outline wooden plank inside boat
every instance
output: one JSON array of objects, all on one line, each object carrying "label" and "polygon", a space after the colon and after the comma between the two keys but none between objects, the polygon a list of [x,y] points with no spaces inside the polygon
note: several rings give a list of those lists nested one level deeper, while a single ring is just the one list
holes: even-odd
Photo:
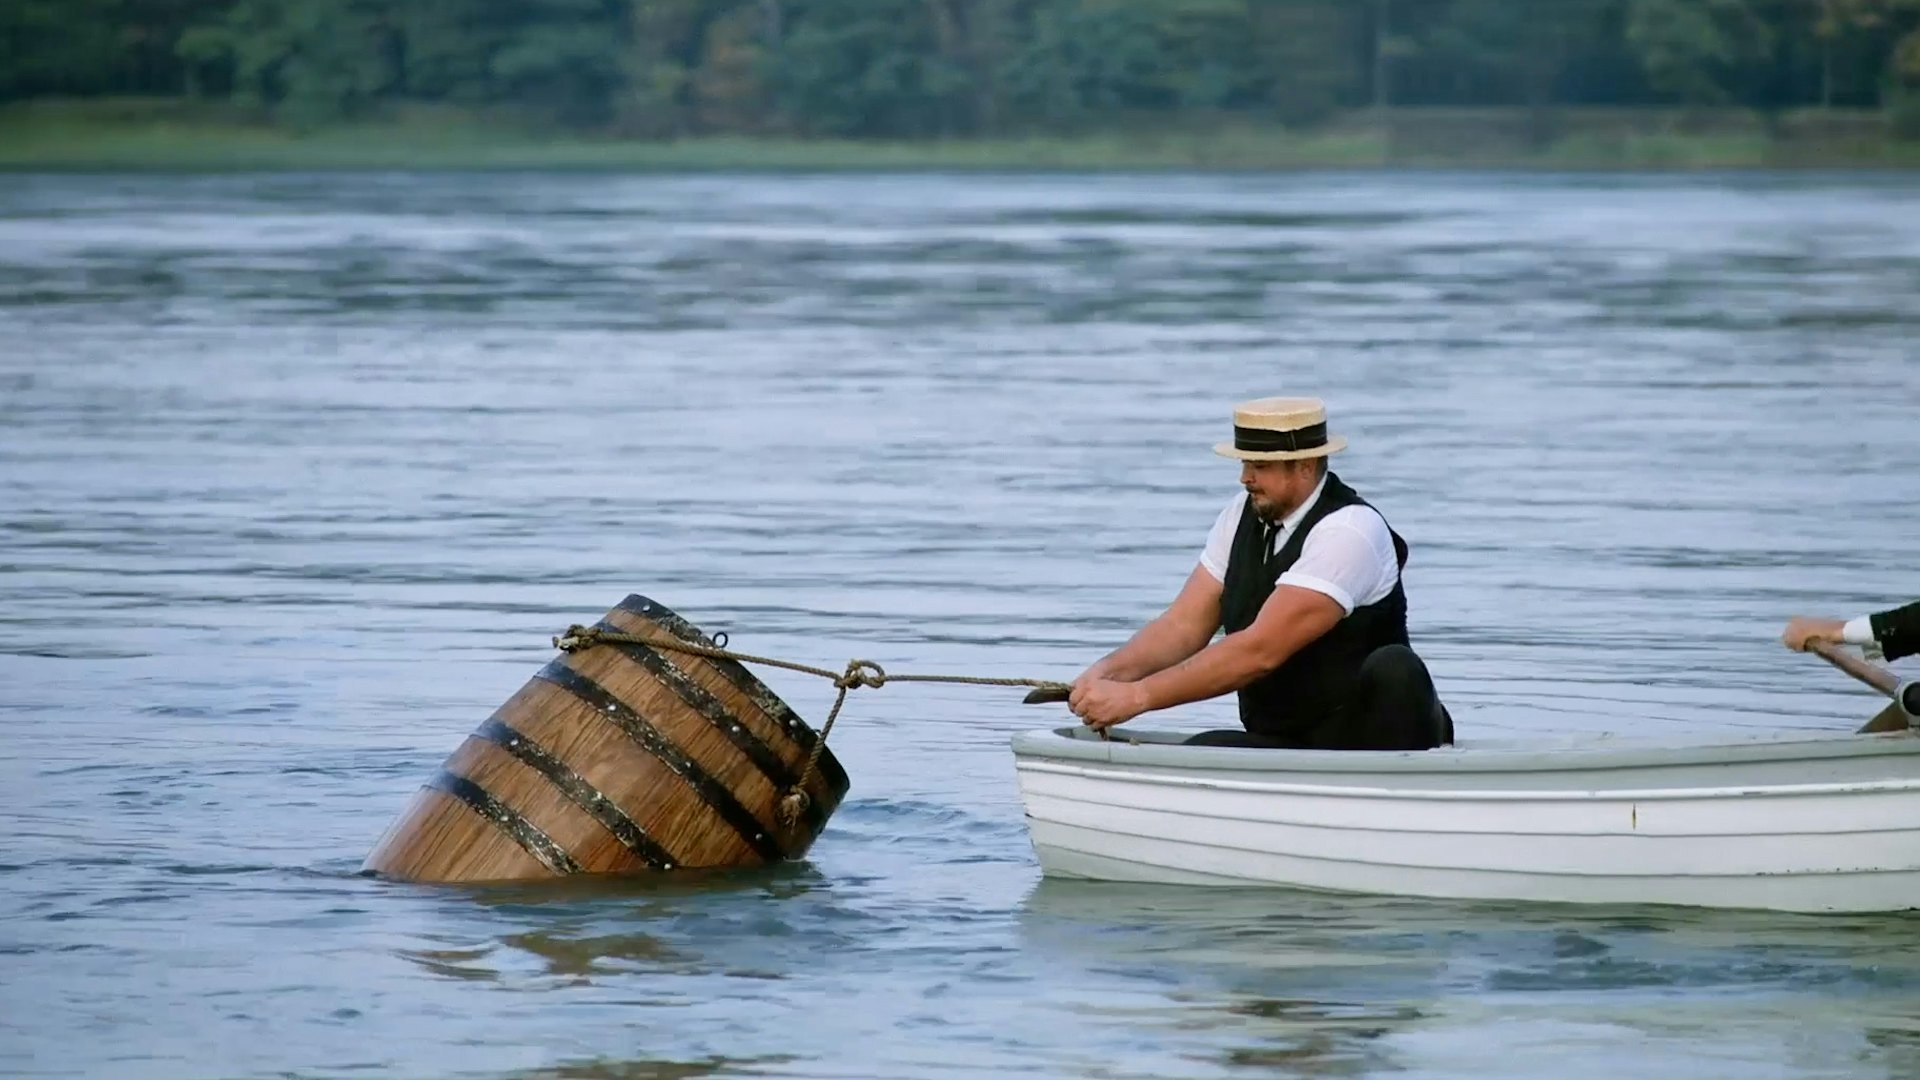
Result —
[{"label": "wooden plank inside boat", "polygon": [[[604,643],[560,656],[539,671],[469,736],[407,806],[368,856],[362,870],[401,880],[447,882],[518,880],[576,874],[751,866],[800,856],[809,848],[850,786],[843,768],[825,748],[804,788],[808,797],[799,816],[789,821],[778,811],[781,797],[799,785],[818,735],[760,681],[736,662],[633,643]],[[711,646],[712,639],[659,603],[635,594],[620,602],[596,627],[604,630]]]}]

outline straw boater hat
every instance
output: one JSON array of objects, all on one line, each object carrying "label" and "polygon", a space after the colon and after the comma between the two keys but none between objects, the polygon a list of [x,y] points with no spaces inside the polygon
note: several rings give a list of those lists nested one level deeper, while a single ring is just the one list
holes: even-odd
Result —
[{"label": "straw boater hat", "polygon": [[1346,448],[1347,439],[1328,433],[1324,404],[1320,399],[1275,397],[1243,402],[1234,409],[1234,442],[1217,444],[1214,451],[1223,456],[1250,461],[1296,460],[1327,456]]}]

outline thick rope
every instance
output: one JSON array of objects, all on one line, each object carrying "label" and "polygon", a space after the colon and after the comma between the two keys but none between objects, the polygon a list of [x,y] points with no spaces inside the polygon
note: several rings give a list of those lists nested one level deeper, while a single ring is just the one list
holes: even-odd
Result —
[{"label": "thick rope", "polygon": [[849,691],[862,687],[880,688],[890,682],[907,682],[1008,687],[1025,687],[1062,691],[1069,689],[1069,684],[1046,680],[931,674],[889,674],[876,662],[852,658],[839,674],[830,669],[746,653],[669,636],[643,635],[573,624],[561,635],[552,639],[554,646],[569,653],[602,643],[642,645],[710,658],[766,665],[831,680],[838,693],[796,785],[780,797],[777,811],[788,826],[795,824],[811,802],[806,790],[816,772],[819,760]]}]

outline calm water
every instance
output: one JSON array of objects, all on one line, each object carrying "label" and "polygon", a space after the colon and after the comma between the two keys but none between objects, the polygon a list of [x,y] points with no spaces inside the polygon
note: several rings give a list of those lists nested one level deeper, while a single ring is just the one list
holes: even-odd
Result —
[{"label": "calm water", "polygon": [[[1920,923],[1910,916],[1843,918],[1481,905],[1042,882],[1022,826],[1007,736],[1064,717],[1007,691],[899,686],[857,692],[833,740],[855,787],[805,864],[707,879],[479,891],[380,884],[353,875],[373,840],[450,750],[551,655],[549,635],[642,591],[746,648],[834,666],[857,654],[899,670],[1069,677],[1171,598],[1235,479],[1210,452],[1236,398],[1319,393],[1354,446],[1337,465],[1412,541],[1413,628],[1464,735],[1848,728],[1877,706],[1839,674],[1774,642],[1789,613],[1851,613],[1914,595],[1920,555],[1920,183],[1911,178],[1304,177],[1119,179],[450,177],[0,178],[0,1074],[31,1077],[1354,1076],[1910,1077],[1920,1072]],[[817,722],[831,689],[776,670],[766,681]],[[1135,723],[1196,728],[1227,720],[1219,704]]]}]

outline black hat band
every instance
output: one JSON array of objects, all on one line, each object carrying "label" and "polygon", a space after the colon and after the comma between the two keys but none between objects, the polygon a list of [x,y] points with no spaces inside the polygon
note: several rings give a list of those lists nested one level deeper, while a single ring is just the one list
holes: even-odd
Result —
[{"label": "black hat band", "polygon": [[1328,442],[1328,425],[1324,422],[1290,431],[1281,431],[1234,426],[1234,445],[1236,449],[1248,452],[1297,452],[1325,447]]}]

